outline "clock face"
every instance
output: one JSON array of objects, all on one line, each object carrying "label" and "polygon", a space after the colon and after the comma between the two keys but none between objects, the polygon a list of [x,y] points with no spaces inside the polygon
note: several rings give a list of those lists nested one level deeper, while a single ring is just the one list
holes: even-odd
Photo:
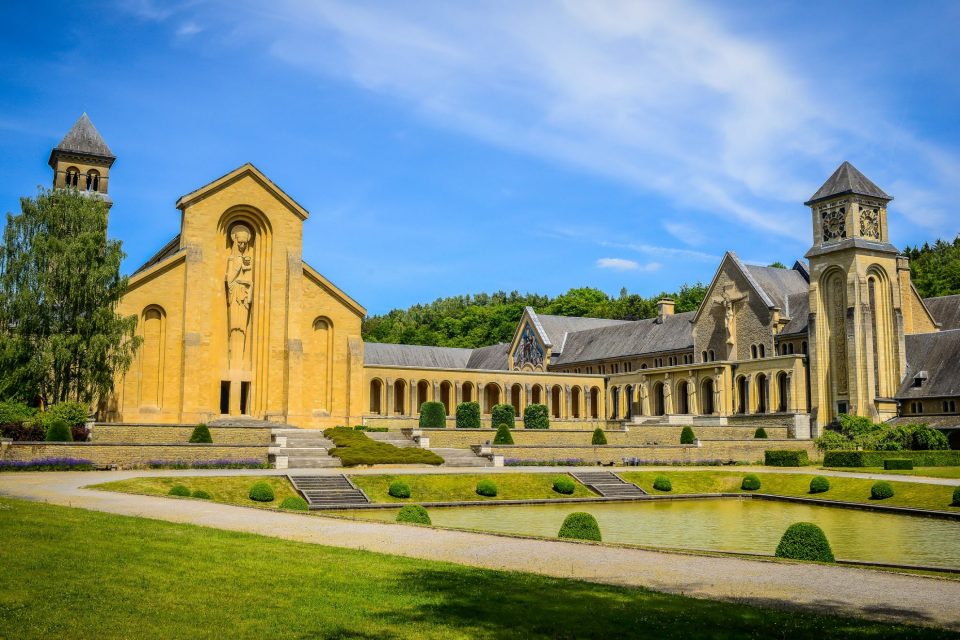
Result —
[{"label": "clock face", "polygon": [[864,237],[880,239],[880,230],[879,211],[874,208],[861,210],[860,225],[860,233]]},{"label": "clock face", "polygon": [[834,209],[822,212],[822,219],[823,241],[829,241],[846,237],[845,220],[845,207]]}]

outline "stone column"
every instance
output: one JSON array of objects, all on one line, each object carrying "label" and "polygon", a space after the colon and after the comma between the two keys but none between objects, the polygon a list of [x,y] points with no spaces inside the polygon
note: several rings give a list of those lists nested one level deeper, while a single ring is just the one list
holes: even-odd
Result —
[{"label": "stone column", "polygon": [[417,381],[411,378],[408,382],[408,395],[407,400],[409,408],[407,415],[414,417],[419,413],[419,403]]},{"label": "stone column", "polygon": [[462,381],[454,381],[454,406],[453,408],[455,412],[457,406],[462,403]]},{"label": "stone column", "polygon": [[394,392],[395,394],[394,381],[392,378],[386,378],[386,387],[385,391],[386,399],[385,413],[383,414],[391,418],[394,414]]}]

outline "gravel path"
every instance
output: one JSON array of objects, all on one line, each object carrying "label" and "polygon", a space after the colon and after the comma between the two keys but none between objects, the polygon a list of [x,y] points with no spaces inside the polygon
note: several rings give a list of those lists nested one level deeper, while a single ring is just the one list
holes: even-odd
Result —
[{"label": "gravel path", "polygon": [[380,552],[487,568],[530,572],[558,577],[640,587],[689,596],[773,606],[791,606],[874,619],[932,625],[960,631],[960,582],[839,566],[806,565],[725,557],[713,557],[548,540],[537,540],[373,522],[364,522],[245,508],[208,502],[139,496],[83,489],[85,485],[148,475],[266,475],[277,471],[161,471],[33,473],[0,473],[0,495],[132,516],[138,516],[260,534],[298,541]]}]

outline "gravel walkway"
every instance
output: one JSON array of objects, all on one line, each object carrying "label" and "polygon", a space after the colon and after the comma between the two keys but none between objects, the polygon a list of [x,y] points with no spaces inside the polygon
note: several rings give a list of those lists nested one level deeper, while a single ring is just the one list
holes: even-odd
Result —
[{"label": "gravel walkway", "polygon": [[260,534],[298,541],[444,561],[486,568],[531,572],[558,577],[640,587],[701,598],[775,606],[795,606],[825,612],[944,627],[960,631],[960,582],[847,567],[782,563],[726,557],[711,557],[549,540],[536,540],[372,522],[363,522],[244,508],[207,502],[139,496],[83,489],[85,485],[148,475],[267,475],[276,472],[242,470],[201,472],[164,470],[148,472],[0,473],[0,495],[132,516],[138,516]]}]

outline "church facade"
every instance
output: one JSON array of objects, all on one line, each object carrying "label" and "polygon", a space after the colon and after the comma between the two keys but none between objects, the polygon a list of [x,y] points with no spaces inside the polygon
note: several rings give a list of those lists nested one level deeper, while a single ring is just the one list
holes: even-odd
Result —
[{"label": "church facade", "polygon": [[[100,403],[100,418],[107,421],[181,424],[244,416],[310,428],[377,422],[394,426],[412,425],[424,401],[442,401],[451,417],[458,402],[478,401],[485,415],[498,403],[513,404],[518,416],[529,403],[546,404],[554,422],[576,424],[652,419],[721,421],[732,416],[778,416],[792,423],[794,437],[811,438],[843,412],[881,421],[922,414],[937,427],[960,424],[960,296],[923,300],[911,283],[908,262],[889,241],[887,221],[888,195],[847,162],[806,203],[812,215],[812,248],[789,269],[747,265],[730,251],[722,258],[699,310],[675,314],[672,300],[661,300],[657,318],[629,321],[547,316],[527,308],[510,343],[467,349],[365,343],[360,335],[365,309],[302,259],[303,223],[310,213],[249,163],[178,199],[181,231],[130,277],[130,286],[117,312],[137,316],[142,345],[130,370],[116,380],[114,395]],[[107,200],[112,153],[85,114],[51,153],[55,187],[84,189]]]}]

